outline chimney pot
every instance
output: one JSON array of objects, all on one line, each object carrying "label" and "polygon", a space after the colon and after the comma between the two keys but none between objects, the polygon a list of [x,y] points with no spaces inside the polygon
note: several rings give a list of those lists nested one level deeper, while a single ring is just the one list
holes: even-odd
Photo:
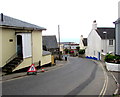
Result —
[{"label": "chimney pot", "polygon": [[96,20],[94,20],[92,25],[92,29],[95,30],[97,29],[97,24]]}]

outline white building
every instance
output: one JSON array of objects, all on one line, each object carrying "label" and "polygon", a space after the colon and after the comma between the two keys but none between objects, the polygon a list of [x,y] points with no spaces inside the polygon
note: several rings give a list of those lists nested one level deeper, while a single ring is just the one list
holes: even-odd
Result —
[{"label": "white building", "polygon": [[80,44],[79,45],[80,49],[86,49],[87,45],[87,38],[83,38],[83,35],[81,35],[80,40]]},{"label": "white building", "polygon": [[87,37],[88,41],[87,41],[88,45],[86,51],[86,56],[96,57],[99,61],[101,58],[101,54],[107,55],[105,54],[110,53],[114,53],[115,43],[115,28],[107,27],[97,27],[97,25],[96,21],[93,21],[92,29],[89,35],[88,34],[88,39]]}]

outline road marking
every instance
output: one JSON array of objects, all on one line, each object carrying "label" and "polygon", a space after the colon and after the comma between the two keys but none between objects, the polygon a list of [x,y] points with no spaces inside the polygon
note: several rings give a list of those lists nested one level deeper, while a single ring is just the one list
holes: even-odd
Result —
[{"label": "road marking", "polygon": [[[4,82],[12,81],[15,80],[27,77],[29,77],[29,75],[24,75],[26,76],[22,76],[17,78],[8,79],[4,80],[0,80],[0,84]],[[63,65],[56,66],[47,70],[46,72],[45,70],[45,73],[53,70],[56,70],[63,67],[64,66],[66,65],[61,64]],[[68,59],[67,64],[70,62]],[[38,74],[41,74],[41,72],[38,72]],[[65,62],[65,64],[66,64],[66,63]]]},{"label": "road marking", "polygon": [[26,75],[24,76],[23,76],[16,78],[8,79],[1,81],[0,82],[1,83],[11,81],[23,78],[28,77],[30,76]]},{"label": "road marking", "polygon": [[98,97],[104,97],[105,94],[107,89],[108,83],[108,77],[106,72],[102,64],[100,63],[104,73],[105,79],[103,87]]},{"label": "road marking", "polygon": [[119,84],[116,78],[111,71],[111,74],[113,78],[114,79],[116,84],[117,84],[117,88],[114,93],[114,95],[118,95],[117,94],[119,90]]}]

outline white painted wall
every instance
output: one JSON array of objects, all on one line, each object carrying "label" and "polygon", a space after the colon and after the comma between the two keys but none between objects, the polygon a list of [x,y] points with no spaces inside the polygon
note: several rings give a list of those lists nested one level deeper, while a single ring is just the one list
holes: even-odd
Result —
[{"label": "white painted wall", "polygon": [[118,18],[120,18],[120,0],[118,3]]},{"label": "white painted wall", "polygon": [[88,37],[88,45],[86,51],[86,56],[89,56],[98,58],[98,52],[102,53],[101,52],[101,39],[99,35],[97,34],[96,30],[92,30]]},{"label": "white painted wall", "polygon": [[76,49],[76,47],[80,46],[78,45],[71,45],[71,49]]},{"label": "white painted wall", "polygon": [[[107,53],[111,53],[111,51],[114,55],[115,47],[115,39],[113,39],[113,45],[109,45],[109,39],[107,40],[103,39],[105,40],[102,40],[101,45],[102,46],[101,51],[103,50],[102,54],[103,53],[106,54]],[[111,39],[110,38],[110,40],[111,40]]]},{"label": "white painted wall", "polygon": [[79,43],[80,49],[85,49],[83,42],[83,35],[81,35],[80,40],[80,45]]}]

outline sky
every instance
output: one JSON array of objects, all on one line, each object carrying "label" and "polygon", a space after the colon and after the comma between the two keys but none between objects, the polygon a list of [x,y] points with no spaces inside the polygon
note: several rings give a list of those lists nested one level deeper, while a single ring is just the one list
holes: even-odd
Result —
[{"label": "sky", "polygon": [[95,19],[97,22],[97,26],[100,27],[112,27],[116,26],[112,23],[118,18],[118,4],[119,0],[0,0],[0,12],[4,14],[5,15],[18,19],[46,28],[47,30],[42,33],[44,35],[56,35],[56,36],[58,40],[58,25],[60,25],[60,41],[63,42],[74,42],[79,43],[80,39],[80,37],[82,34],[84,38],[87,38],[92,28],[92,24]]}]

